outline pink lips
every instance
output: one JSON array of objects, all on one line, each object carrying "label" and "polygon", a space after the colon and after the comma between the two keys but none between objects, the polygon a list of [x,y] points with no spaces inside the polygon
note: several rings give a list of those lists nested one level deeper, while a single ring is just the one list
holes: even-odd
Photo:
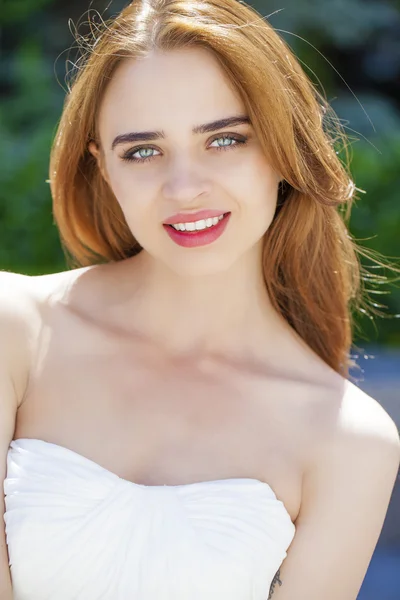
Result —
[{"label": "pink lips", "polygon": [[231,215],[230,211],[229,213],[225,213],[224,217],[214,226],[203,230],[191,231],[180,231],[176,230],[169,224],[162,224],[169,236],[177,245],[189,248],[204,246],[212,243],[218,239],[222,235],[228,224]]},{"label": "pink lips", "polygon": [[226,211],[220,210],[199,210],[201,211],[193,212],[179,213],[172,216],[164,221],[164,225],[171,224],[193,222],[204,219],[222,216]]}]

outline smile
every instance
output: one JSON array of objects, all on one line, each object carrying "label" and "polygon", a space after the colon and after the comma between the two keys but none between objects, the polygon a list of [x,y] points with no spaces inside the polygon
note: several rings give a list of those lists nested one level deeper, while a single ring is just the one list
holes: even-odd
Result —
[{"label": "smile", "polygon": [[219,216],[192,222],[172,224],[164,224],[163,226],[173,241],[180,246],[185,247],[194,247],[207,245],[217,240],[226,229],[231,213],[229,212]]}]

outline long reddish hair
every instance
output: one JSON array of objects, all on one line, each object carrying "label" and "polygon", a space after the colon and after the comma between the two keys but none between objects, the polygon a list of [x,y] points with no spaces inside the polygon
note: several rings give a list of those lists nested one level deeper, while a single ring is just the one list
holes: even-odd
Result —
[{"label": "long reddish hair", "polygon": [[[89,141],[98,140],[97,113],[106,87],[117,65],[126,58],[142,57],[155,49],[166,51],[196,45],[212,51],[244,102],[263,149],[273,168],[285,178],[279,190],[276,214],[265,236],[263,267],[266,287],[274,307],[318,355],[336,371],[347,377],[352,361],[350,355],[354,327],[352,312],[364,302],[362,270],[359,254],[369,255],[366,249],[361,250],[349,234],[347,224],[356,188],[351,178],[345,134],[327,101],[315,88],[288,46],[265,19],[245,3],[234,0],[134,0],[116,17],[97,30],[82,57],[68,94],[51,152],[50,177],[54,215],[64,249],[72,266],[83,266],[102,262],[122,260],[140,252],[141,248],[129,229],[115,196],[101,175],[96,161],[88,149]],[[338,158],[338,142],[346,157]]]}]

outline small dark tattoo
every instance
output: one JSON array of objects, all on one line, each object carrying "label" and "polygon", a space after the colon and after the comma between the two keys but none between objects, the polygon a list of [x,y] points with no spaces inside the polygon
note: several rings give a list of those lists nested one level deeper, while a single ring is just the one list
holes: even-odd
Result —
[{"label": "small dark tattoo", "polygon": [[282,586],[282,582],[280,579],[280,570],[279,568],[273,579],[271,585],[269,594],[268,599],[269,600],[271,599],[274,592],[275,587],[276,583],[279,583],[280,586]]}]

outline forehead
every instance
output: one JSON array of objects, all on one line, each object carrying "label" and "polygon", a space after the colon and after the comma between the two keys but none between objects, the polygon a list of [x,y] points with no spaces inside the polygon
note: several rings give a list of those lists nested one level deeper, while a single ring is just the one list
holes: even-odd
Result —
[{"label": "forehead", "polygon": [[142,59],[126,59],[120,64],[107,88],[103,99],[99,116],[100,134],[108,136],[124,132],[129,128],[135,129],[156,128],[170,129],[177,128],[191,130],[193,125],[232,115],[241,111],[244,107],[239,95],[230,82],[212,52],[201,48],[192,48],[163,52],[155,52]]}]

